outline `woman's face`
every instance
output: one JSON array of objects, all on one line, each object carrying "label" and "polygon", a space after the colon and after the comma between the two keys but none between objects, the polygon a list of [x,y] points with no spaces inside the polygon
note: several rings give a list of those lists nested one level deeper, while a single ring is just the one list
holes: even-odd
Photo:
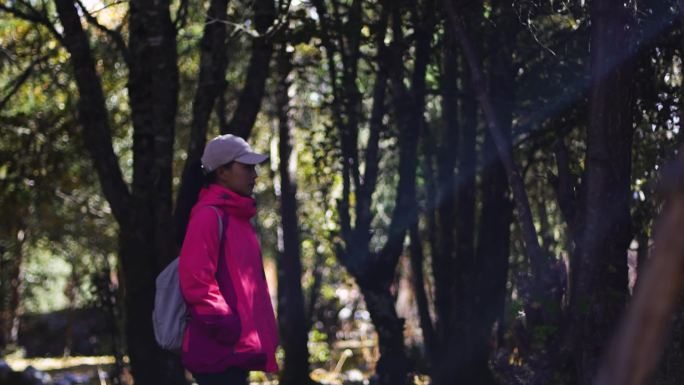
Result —
[{"label": "woman's face", "polygon": [[225,166],[220,167],[217,171],[217,182],[236,193],[243,196],[248,197],[252,195],[257,177],[256,166],[237,162],[233,162]]}]

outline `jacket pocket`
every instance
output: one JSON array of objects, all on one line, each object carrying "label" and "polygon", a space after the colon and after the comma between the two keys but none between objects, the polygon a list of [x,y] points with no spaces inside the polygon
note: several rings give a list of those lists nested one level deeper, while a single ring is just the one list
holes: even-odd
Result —
[{"label": "jacket pocket", "polygon": [[238,340],[241,334],[241,324],[239,315],[235,312],[227,315],[193,315],[190,320],[196,330],[206,338],[213,340],[222,345],[234,345]]}]

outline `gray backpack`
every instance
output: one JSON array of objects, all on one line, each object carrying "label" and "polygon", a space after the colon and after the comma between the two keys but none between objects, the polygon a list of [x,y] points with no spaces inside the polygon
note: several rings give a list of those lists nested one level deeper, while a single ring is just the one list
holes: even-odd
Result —
[{"label": "gray backpack", "polygon": [[[179,258],[175,258],[158,276],[156,280],[156,288],[154,308],[152,316],[153,327],[156,340],[160,347],[164,349],[176,352],[180,352],[182,348],[183,335],[186,323],[189,316],[187,308],[181,292],[178,272]],[[223,224],[220,212],[215,206],[210,206],[216,213],[218,217],[219,229],[219,245],[221,245],[223,230]]]}]

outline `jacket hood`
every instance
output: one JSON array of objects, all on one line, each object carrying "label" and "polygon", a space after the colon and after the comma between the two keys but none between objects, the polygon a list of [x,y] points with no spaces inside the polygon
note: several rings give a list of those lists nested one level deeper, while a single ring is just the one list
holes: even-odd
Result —
[{"label": "jacket hood", "polygon": [[256,214],[256,201],[250,197],[245,197],[238,194],[229,189],[218,184],[211,184],[207,187],[201,189],[197,204],[193,207],[191,215],[201,208],[207,206],[214,206],[218,208],[232,216],[237,216],[249,219]]}]

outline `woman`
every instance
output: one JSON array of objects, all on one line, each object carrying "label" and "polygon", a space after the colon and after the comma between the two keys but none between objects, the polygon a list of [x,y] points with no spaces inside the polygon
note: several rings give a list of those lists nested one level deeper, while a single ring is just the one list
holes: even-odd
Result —
[{"label": "woman", "polygon": [[279,369],[274,357],[278,341],[277,328],[263,267],[260,247],[250,220],[256,213],[255,200],[251,197],[257,176],[255,166],[268,160],[267,156],[255,153],[243,139],[232,135],[214,137],[206,146],[202,158],[202,166],[206,174],[208,183],[200,192],[198,201],[193,207],[180,255],[179,272],[181,291],[191,314],[184,335],[182,351],[182,363],[192,373],[199,385],[246,385],[249,370],[275,372]]}]

